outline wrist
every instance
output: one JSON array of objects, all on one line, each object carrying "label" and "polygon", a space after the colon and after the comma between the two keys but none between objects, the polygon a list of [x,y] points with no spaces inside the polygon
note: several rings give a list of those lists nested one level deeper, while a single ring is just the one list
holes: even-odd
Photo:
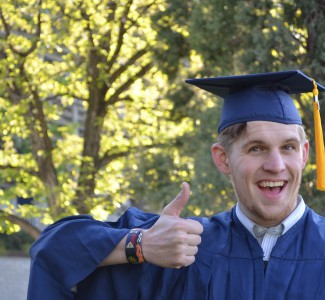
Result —
[{"label": "wrist", "polygon": [[141,264],[145,262],[144,255],[143,256],[142,241],[143,231],[140,229],[131,229],[126,238],[125,247],[125,254],[127,259],[129,263],[134,264]]}]

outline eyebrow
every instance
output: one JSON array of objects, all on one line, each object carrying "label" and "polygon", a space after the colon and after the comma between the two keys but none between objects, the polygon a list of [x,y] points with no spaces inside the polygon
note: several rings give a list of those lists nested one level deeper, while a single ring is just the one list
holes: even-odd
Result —
[{"label": "eyebrow", "polygon": [[[267,143],[263,140],[257,139],[253,139],[255,140],[250,140],[243,144],[242,148],[245,148],[251,145],[262,145]],[[281,143],[281,144],[294,143],[301,143],[300,139],[296,138],[297,137],[292,137],[287,139],[282,142]]]}]

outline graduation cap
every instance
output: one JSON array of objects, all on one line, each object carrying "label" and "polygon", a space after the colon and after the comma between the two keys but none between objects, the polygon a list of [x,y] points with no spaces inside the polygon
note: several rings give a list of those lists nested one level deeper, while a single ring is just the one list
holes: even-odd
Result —
[{"label": "graduation cap", "polygon": [[212,93],[223,98],[224,102],[222,110],[221,118],[218,129],[218,133],[232,125],[244,122],[255,121],[268,121],[286,124],[297,124],[302,125],[302,121],[299,113],[290,95],[311,92],[314,94],[314,111],[315,133],[317,176],[316,188],[321,190],[325,190],[325,155],[321,120],[319,110],[318,91],[325,91],[325,87],[319,84],[298,70],[288,71],[231,76],[225,76],[209,78],[191,79],[186,80],[186,82]]}]

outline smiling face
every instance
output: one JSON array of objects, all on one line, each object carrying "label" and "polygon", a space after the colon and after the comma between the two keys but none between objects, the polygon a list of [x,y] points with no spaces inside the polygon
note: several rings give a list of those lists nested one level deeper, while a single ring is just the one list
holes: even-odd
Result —
[{"label": "smiling face", "polygon": [[280,223],[284,218],[290,214],[297,204],[297,197],[301,179],[302,171],[307,161],[309,145],[306,140],[302,141],[299,131],[299,125],[286,125],[278,123],[262,121],[256,121],[252,122],[248,122],[246,128],[242,133],[232,144],[228,152],[219,144],[212,145],[212,155],[215,163],[220,171],[230,176],[241,210],[252,220],[258,224],[266,226],[273,226]]}]

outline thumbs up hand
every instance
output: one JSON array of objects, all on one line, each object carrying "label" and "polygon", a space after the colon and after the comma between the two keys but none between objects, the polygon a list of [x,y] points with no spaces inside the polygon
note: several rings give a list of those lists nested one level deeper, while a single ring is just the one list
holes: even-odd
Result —
[{"label": "thumbs up hand", "polygon": [[197,221],[188,219],[188,220],[180,218],[181,211],[187,203],[190,195],[190,188],[188,184],[184,182],[182,185],[182,191],[164,208],[158,221],[149,229],[144,231],[142,239],[142,243],[143,253],[146,261],[159,266],[171,268],[178,268],[192,264],[195,260],[195,255],[198,250],[198,246],[201,241],[200,235],[203,231],[203,226]]}]

